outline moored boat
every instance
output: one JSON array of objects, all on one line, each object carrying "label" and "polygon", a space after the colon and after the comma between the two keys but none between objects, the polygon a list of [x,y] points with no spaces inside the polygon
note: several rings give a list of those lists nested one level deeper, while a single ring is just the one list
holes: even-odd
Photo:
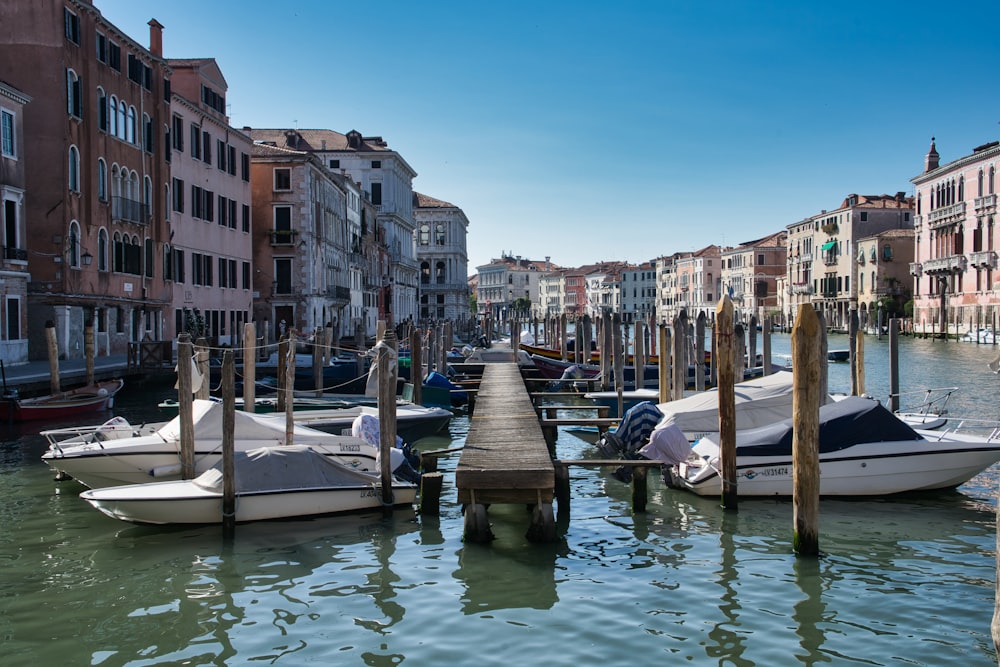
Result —
[{"label": "moored boat", "polygon": [[[820,407],[819,444],[820,494],[824,496],[877,496],[908,492],[955,488],[1000,460],[1000,441],[995,432],[985,437],[956,431],[917,431],[906,424],[873,399],[849,397]],[[792,418],[765,427],[736,432],[737,493],[741,496],[791,496],[793,483]],[[719,437],[713,434],[700,439],[683,460],[664,460],[650,447],[644,454],[665,462],[664,476],[669,485],[706,496],[719,495],[722,489]]]},{"label": "moored boat", "polygon": [[[234,453],[236,499],[235,522],[244,522],[336,514],[369,510],[384,506],[380,475],[376,472],[363,472],[327,457],[308,446],[265,447]],[[220,463],[191,480],[153,482],[88,490],[80,494],[83,499],[107,515],[124,521],[147,524],[200,524],[221,523],[223,518],[223,478]],[[394,479],[392,486],[393,505],[413,504],[416,493],[416,485]]]},{"label": "moored boat", "polygon": [[32,398],[20,399],[14,394],[0,401],[0,421],[26,421],[57,420],[80,415],[94,413],[109,409],[113,404],[114,397],[124,384],[122,379],[114,379],[59,393]]}]

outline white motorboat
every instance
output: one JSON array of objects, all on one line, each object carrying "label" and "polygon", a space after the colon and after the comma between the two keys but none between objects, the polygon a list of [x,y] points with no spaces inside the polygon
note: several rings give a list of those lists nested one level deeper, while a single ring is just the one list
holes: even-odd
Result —
[{"label": "white motorboat", "polygon": [[[52,468],[71,477],[92,488],[149,482],[151,478],[162,480],[179,479],[181,475],[180,450],[180,417],[161,425],[134,427],[117,417],[99,426],[48,430],[41,433],[49,441],[49,449],[41,458]],[[378,448],[361,438],[324,432],[296,423],[292,432],[292,444],[307,445],[356,470],[378,471]],[[221,458],[223,404],[215,401],[195,399],[193,403],[195,473],[199,474],[215,465]],[[235,411],[234,428],[235,450],[242,451],[268,446],[287,445],[284,419]],[[404,459],[401,452],[393,449],[394,467]]]},{"label": "white motorboat", "polygon": [[[234,459],[235,481],[235,521],[242,522],[304,517],[371,510],[384,506],[379,473],[360,471],[322,454],[310,446],[291,446],[265,447],[236,453]],[[223,477],[220,463],[191,480],[153,482],[88,490],[80,494],[83,499],[107,515],[124,521],[147,524],[200,524],[221,523],[223,519]],[[414,502],[417,486],[394,480],[392,491],[394,505],[408,505]]]},{"label": "white motorboat", "polygon": [[[997,430],[984,437],[954,431],[916,431],[875,400],[861,397],[848,397],[821,407],[819,440],[820,494],[826,496],[877,496],[906,492],[953,488],[967,481],[1000,459],[1000,440]],[[765,427],[737,432],[737,495],[742,496],[791,496],[793,489],[792,418]],[[642,453],[665,463],[664,476],[669,485],[709,496],[722,494],[719,436],[715,434],[700,439],[683,460],[669,460],[652,446]]]}]

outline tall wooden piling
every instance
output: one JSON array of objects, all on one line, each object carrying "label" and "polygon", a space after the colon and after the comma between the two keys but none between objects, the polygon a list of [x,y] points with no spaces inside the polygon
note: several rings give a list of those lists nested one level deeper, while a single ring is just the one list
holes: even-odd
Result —
[{"label": "tall wooden piling", "polygon": [[281,337],[278,344],[277,361],[277,378],[278,384],[276,396],[277,397],[276,410],[281,413],[285,410],[286,398],[286,370],[288,358],[288,340],[287,335]]},{"label": "tall wooden piling", "polygon": [[50,393],[54,395],[60,393],[59,362],[58,344],[55,326],[53,322],[47,321],[45,327],[45,332],[47,344],[48,357],[50,372]]},{"label": "tall wooden piling", "polygon": [[762,327],[762,373],[766,376],[772,374],[772,353],[771,346],[772,320],[770,316],[765,316]]},{"label": "tall wooden piling", "polygon": [[821,366],[826,364],[819,357],[821,333],[820,322],[811,304],[801,304],[792,330],[793,384],[793,517],[794,525],[793,548],[798,555],[818,555],[818,526],[820,486],[819,448],[819,409],[821,404],[820,381]]},{"label": "tall wooden piling", "polygon": [[747,331],[747,338],[748,342],[747,349],[747,367],[753,370],[756,366],[757,352],[757,336],[758,320],[756,315],[751,315]]},{"label": "tall wooden piling", "polygon": [[737,343],[734,330],[734,310],[732,301],[727,294],[717,305],[716,314],[716,355],[713,359],[718,369],[718,400],[720,443],[720,456],[722,468],[722,506],[728,510],[738,510],[738,500],[736,450],[736,429],[735,392]]},{"label": "tall wooden piling", "polygon": [[567,344],[567,315],[564,313],[559,316],[559,326],[560,358],[565,361],[568,357]]},{"label": "tall wooden piling", "polygon": [[686,333],[686,324],[679,314],[673,321],[672,358],[672,400],[679,400],[683,397],[687,379],[687,365],[684,352]]},{"label": "tall wooden piling", "polygon": [[257,353],[256,346],[256,328],[254,322],[248,322],[244,324],[243,337],[243,410],[251,413],[255,412],[256,366]]},{"label": "tall wooden piling", "polygon": [[85,325],[84,334],[84,349],[86,368],[86,384],[89,386],[95,384],[95,335],[93,322],[91,318]]},{"label": "tall wooden piling", "polygon": [[287,357],[284,370],[284,390],[279,389],[279,394],[285,395],[284,408],[286,421],[285,428],[285,445],[292,445],[294,441],[294,393],[296,366],[296,335],[292,330],[288,335],[286,353]]},{"label": "tall wooden piling", "polygon": [[236,494],[234,454],[235,448],[235,364],[232,350],[225,350],[223,356],[221,384],[221,391],[223,403],[222,439],[221,443],[222,451],[223,498],[222,507],[222,522],[224,534],[231,534],[235,528],[236,510]]},{"label": "tall wooden piling", "polygon": [[894,413],[898,411],[900,406],[899,401],[899,362],[898,358],[899,340],[899,319],[895,318],[890,318],[889,323],[889,402],[890,410]]},{"label": "tall wooden piling", "polygon": [[315,395],[317,398],[322,397],[324,388],[324,374],[323,361],[324,355],[323,332],[321,328],[317,327],[314,331],[314,338],[312,348],[312,367],[314,382]]},{"label": "tall wooden piling", "polygon": [[671,375],[670,356],[671,344],[670,337],[671,335],[669,327],[665,324],[658,325],[659,341],[658,368],[658,387],[659,391],[658,402],[663,403],[668,402],[671,398]]},{"label": "tall wooden piling", "polygon": [[178,340],[177,364],[178,376],[178,408],[180,428],[180,451],[181,473],[182,479],[192,479],[195,475],[194,449],[193,406],[192,376],[193,347],[188,333],[182,333]]},{"label": "tall wooden piling", "polygon": [[197,389],[194,393],[195,399],[208,400],[210,396],[211,383],[210,378],[210,354],[207,341],[204,337],[199,337],[195,343],[194,350],[197,368],[200,378],[200,382]]},{"label": "tall wooden piling", "polygon": [[851,309],[849,317],[849,324],[848,328],[849,340],[849,355],[851,387],[851,396],[859,396],[861,393],[857,385],[857,345],[859,326],[859,318],[857,309]]},{"label": "tall wooden piling", "polygon": [[422,333],[420,329],[415,328],[411,331],[410,340],[410,353],[411,357],[410,362],[410,371],[411,381],[413,388],[413,403],[417,405],[422,405],[423,354],[422,343]]},{"label": "tall wooden piling", "polygon": [[703,310],[697,317],[695,327],[695,358],[694,362],[695,376],[695,387],[696,391],[704,391],[706,387],[705,372],[706,368],[705,353],[706,314]]},{"label": "tall wooden piling", "polygon": [[855,354],[857,359],[854,370],[855,383],[858,391],[857,395],[861,396],[865,394],[865,369],[864,360],[865,336],[863,330],[859,330],[855,346]]},{"label": "tall wooden piling", "polygon": [[820,333],[820,346],[819,350],[820,358],[820,378],[819,382],[820,386],[821,394],[824,398],[829,395],[828,386],[828,343],[825,318],[822,311],[814,311],[818,321],[818,326]]},{"label": "tall wooden piling", "polygon": [[644,325],[640,318],[634,322],[634,352],[633,356],[635,369],[635,390],[644,387],[645,381],[645,368],[647,359],[645,349],[645,343],[643,329]]},{"label": "tall wooden piling", "polygon": [[396,421],[395,374],[392,370],[393,362],[396,355],[395,346],[396,342],[395,333],[390,329],[386,329],[381,345],[377,345],[378,401],[380,444],[379,448],[382,502],[386,511],[390,513],[394,501],[392,485],[391,448],[396,447]]},{"label": "tall wooden piling", "polygon": [[614,368],[614,382],[617,398],[618,416],[623,416],[624,367],[624,353],[620,315],[615,312],[612,317],[612,326],[613,332],[612,348]]},{"label": "tall wooden piling", "polygon": [[610,317],[606,314],[601,317],[601,335],[600,364],[601,382],[602,390],[606,391],[610,389],[611,383],[611,377],[613,366],[612,360],[613,352],[613,328],[610,322]]}]

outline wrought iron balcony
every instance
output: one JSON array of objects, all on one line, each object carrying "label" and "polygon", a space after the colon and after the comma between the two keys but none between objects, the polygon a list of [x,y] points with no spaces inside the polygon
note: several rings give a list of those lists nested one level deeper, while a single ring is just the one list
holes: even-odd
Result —
[{"label": "wrought iron balcony", "polygon": [[27,261],[28,255],[26,250],[19,248],[5,246],[3,249],[3,259],[8,260],[12,260]]},{"label": "wrought iron balcony", "polygon": [[150,220],[150,215],[149,206],[139,201],[117,196],[111,197],[111,212],[113,221],[123,221],[141,224],[148,224]]},{"label": "wrought iron balcony", "polygon": [[298,231],[289,229],[287,230],[272,229],[270,232],[272,246],[281,246],[294,245],[298,235]]}]

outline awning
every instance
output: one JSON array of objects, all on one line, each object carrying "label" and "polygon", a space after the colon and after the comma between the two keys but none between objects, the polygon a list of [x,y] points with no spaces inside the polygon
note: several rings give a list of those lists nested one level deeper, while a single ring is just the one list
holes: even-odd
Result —
[{"label": "awning", "polygon": [[832,248],[832,247],[836,246],[837,242],[835,241],[829,241],[821,246],[821,250],[825,252]]}]

